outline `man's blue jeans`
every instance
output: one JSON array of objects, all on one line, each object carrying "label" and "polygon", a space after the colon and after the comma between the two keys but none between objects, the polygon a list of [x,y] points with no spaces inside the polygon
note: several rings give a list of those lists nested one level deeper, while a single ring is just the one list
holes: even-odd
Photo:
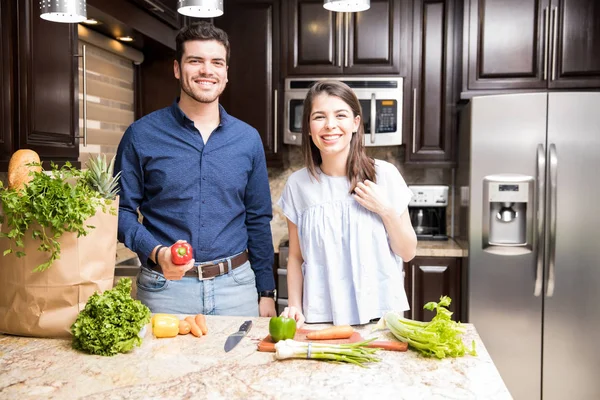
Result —
[{"label": "man's blue jeans", "polygon": [[255,276],[249,261],[226,274],[207,280],[200,280],[196,277],[184,277],[180,280],[166,280],[162,274],[143,267],[137,277],[137,298],[154,313],[222,315],[235,316],[258,316],[258,296],[256,287]]}]

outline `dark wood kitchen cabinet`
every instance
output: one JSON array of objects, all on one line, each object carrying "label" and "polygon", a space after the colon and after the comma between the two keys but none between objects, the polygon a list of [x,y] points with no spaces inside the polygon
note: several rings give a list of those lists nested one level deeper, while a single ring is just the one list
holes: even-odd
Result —
[{"label": "dark wood kitchen cabinet", "polygon": [[215,25],[225,30],[228,34],[231,47],[230,65],[228,71],[228,84],[220,100],[228,113],[246,122],[257,129],[262,139],[268,166],[273,167],[281,166],[282,162],[279,137],[282,93],[279,86],[280,76],[280,40],[280,0],[227,0],[227,12],[214,21]]},{"label": "dark wood kitchen cabinet", "polygon": [[429,164],[450,165],[454,160],[454,151],[457,121],[455,104],[459,99],[459,87],[457,74],[460,70],[456,67],[458,55],[454,49],[460,39],[456,21],[459,15],[461,2],[456,0],[414,0],[413,5],[412,84],[410,92],[403,97],[409,104],[409,124],[405,124],[406,136],[406,163],[413,164],[425,163]]},{"label": "dark wood kitchen cabinet", "polygon": [[[2,2],[3,8],[10,3],[9,8],[16,24],[8,27],[14,34],[9,39],[10,43],[6,45],[11,53],[15,70],[13,75],[14,93],[9,96],[3,91],[3,100],[13,104],[15,119],[11,130],[3,135],[11,136],[11,144],[2,148],[0,169],[7,171],[7,163],[14,151],[23,148],[30,148],[38,153],[42,161],[54,161],[58,163],[68,161],[78,166],[79,147],[78,106],[78,71],[77,46],[77,24],[64,24],[46,21],[40,18],[40,8],[37,0],[22,1]],[[6,41],[3,22],[3,52]],[[2,58],[3,68],[11,69]],[[3,70],[3,85],[6,84]]]},{"label": "dark wood kitchen cabinet", "polygon": [[13,149],[13,134],[14,130],[13,126],[14,120],[13,118],[14,110],[12,101],[14,93],[13,75],[14,73],[12,60],[13,56],[13,45],[12,40],[15,36],[14,32],[15,26],[13,23],[12,4],[8,2],[1,1],[0,6],[0,32],[2,36],[0,39],[0,164],[5,163],[4,168],[0,168],[0,171],[7,171],[6,162],[8,161]]},{"label": "dark wood kitchen cabinet", "polygon": [[465,4],[464,20],[463,89],[462,97],[467,98],[483,90],[523,91],[530,90],[600,88],[600,2],[596,0],[467,0]]},{"label": "dark wood kitchen cabinet", "polygon": [[392,0],[371,0],[369,10],[357,13],[343,13],[333,12],[323,9],[323,0],[286,0],[284,13],[287,24],[284,40],[287,45],[287,68],[286,75],[327,75],[350,74],[401,74],[406,71],[406,64],[409,54],[408,49],[410,32],[409,5],[408,1]]},{"label": "dark wood kitchen cabinet", "polygon": [[416,257],[408,263],[404,263],[405,279],[405,288],[411,310],[407,313],[409,318],[422,321],[430,321],[436,313],[422,308],[425,304],[432,301],[438,302],[441,296],[446,295],[452,299],[449,310],[453,312],[452,319],[456,321],[461,321],[461,265],[460,258],[448,257]]},{"label": "dark wood kitchen cabinet", "polygon": [[168,24],[175,29],[179,29],[182,25],[185,17],[177,12],[178,7],[177,6],[178,0],[130,0],[138,5],[150,13]]}]

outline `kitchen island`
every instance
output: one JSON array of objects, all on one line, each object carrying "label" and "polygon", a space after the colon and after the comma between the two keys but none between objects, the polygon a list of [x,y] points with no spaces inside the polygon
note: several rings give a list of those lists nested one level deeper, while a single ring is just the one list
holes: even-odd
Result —
[{"label": "kitchen island", "polygon": [[[406,352],[378,351],[381,362],[368,364],[368,368],[342,363],[337,364],[312,360],[294,360],[274,361],[274,353],[257,352],[257,343],[268,334],[268,318],[252,318],[254,325],[249,334],[229,353],[224,353],[223,346],[227,336],[236,331],[246,318],[207,316],[208,335],[198,338],[190,335],[161,339],[154,338],[148,328],[142,346],[127,354],[106,357],[84,354],[72,349],[70,339],[43,339],[0,335],[0,399],[72,399],[76,398],[97,399],[183,399],[187,398],[210,399],[367,399],[511,399],[510,395],[474,327],[466,323],[465,344],[475,340],[478,355],[442,360],[425,358],[410,350]],[[365,337],[378,336],[381,341],[392,337],[387,331],[370,334],[373,325],[354,327]],[[309,325],[309,329],[325,327],[323,325]]]}]

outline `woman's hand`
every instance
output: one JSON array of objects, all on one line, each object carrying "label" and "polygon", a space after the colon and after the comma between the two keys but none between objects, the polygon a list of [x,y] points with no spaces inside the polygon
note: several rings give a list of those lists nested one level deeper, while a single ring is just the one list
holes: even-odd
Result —
[{"label": "woman's hand", "polygon": [[305,321],[305,318],[300,309],[292,306],[288,307],[286,307],[283,311],[280,316],[295,319],[297,328],[301,328]]},{"label": "woman's hand", "polygon": [[380,186],[370,180],[366,180],[363,182],[359,182],[354,190],[354,198],[360,205],[373,212],[383,217],[393,211],[393,208]]}]

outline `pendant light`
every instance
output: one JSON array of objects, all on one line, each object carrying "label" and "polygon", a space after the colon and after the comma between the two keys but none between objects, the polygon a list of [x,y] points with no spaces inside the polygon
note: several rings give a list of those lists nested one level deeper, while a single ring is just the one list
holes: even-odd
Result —
[{"label": "pendant light", "polygon": [[208,18],[217,17],[223,15],[223,0],[178,0],[178,12],[183,15],[199,18]]},{"label": "pendant light", "polygon": [[328,10],[338,12],[356,12],[365,11],[370,8],[370,0],[324,0],[323,7]]},{"label": "pendant light", "polygon": [[86,6],[86,0],[40,0],[39,3],[40,4],[41,18],[48,21],[66,23],[77,23],[85,21],[87,19]]}]

